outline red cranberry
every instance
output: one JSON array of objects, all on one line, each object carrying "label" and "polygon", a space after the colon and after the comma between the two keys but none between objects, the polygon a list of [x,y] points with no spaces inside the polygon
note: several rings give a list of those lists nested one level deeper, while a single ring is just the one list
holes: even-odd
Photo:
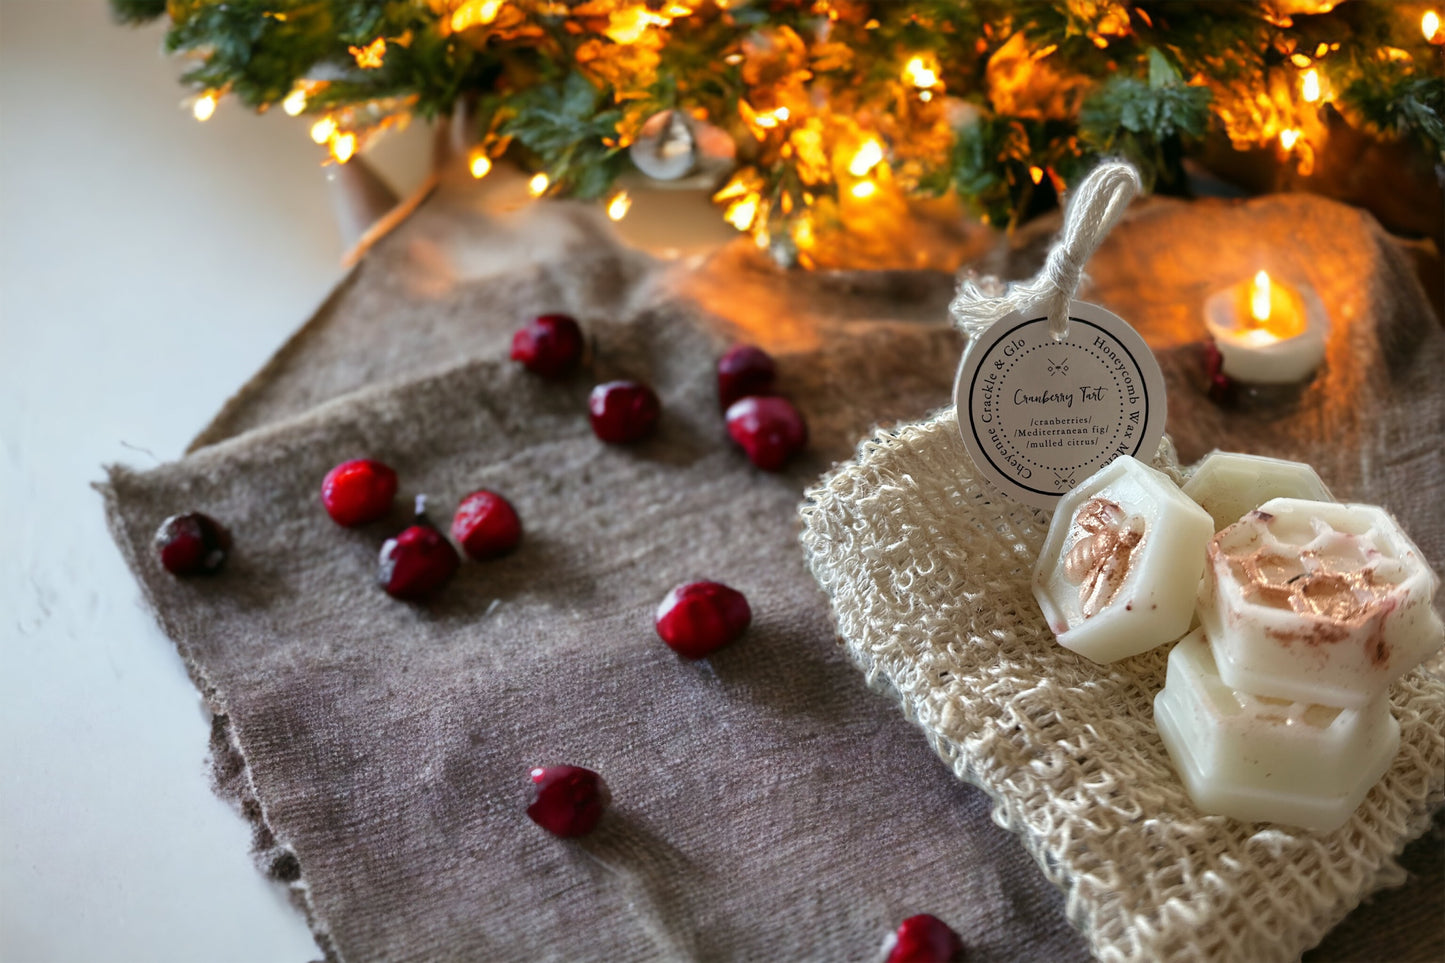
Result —
[{"label": "red cranberry", "polygon": [[749,626],[751,619],[750,607],[743,594],[721,583],[702,581],[679,585],[671,590],[658,608],[655,618],[655,629],[669,647],[687,659],[701,659],[739,637]]},{"label": "red cranberry", "polygon": [[807,443],[807,427],[801,415],[789,400],[779,397],[759,397],[753,396],[736,401],[727,409],[726,418],[729,434],[741,446],[754,465],[768,471],[779,471],[790,457],[804,448]]},{"label": "red cranberry", "polygon": [[963,951],[963,945],[957,934],[943,922],[932,915],[920,914],[905,919],[894,934],[892,947],[887,956],[886,963],[950,963]]},{"label": "red cranberry", "polygon": [[646,385],[631,381],[615,381],[596,386],[588,399],[591,428],[599,439],[614,444],[623,444],[637,441],[649,434],[660,415],[660,403],[655,393]]},{"label": "red cranberry", "polygon": [[586,835],[594,829],[610,801],[610,795],[604,781],[596,772],[576,766],[559,765],[533,768],[529,774],[533,785],[532,799],[526,810],[528,817],[539,826],[560,837],[574,837]]},{"label": "red cranberry", "polygon": [[726,409],[737,400],[752,395],[766,395],[772,392],[776,371],[775,364],[771,356],[759,348],[749,345],[736,345],[720,358],[717,364],[718,390],[722,409]]},{"label": "red cranberry", "polygon": [[341,525],[349,527],[379,520],[389,512],[398,487],[397,475],[393,469],[381,462],[369,459],[357,459],[338,464],[328,472],[323,481],[321,496],[324,507],[333,520]]},{"label": "red cranberry", "polygon": [[561,314],[546,314],[534,319],[514,334],[511,349],[511,358],[523,364],[529,370],[546,378],[561,378],[575,369],[583,353],[584,339],[579,325],[572,317]]},{"label": "red cranberry", "polygon": [[485,490],[479,490],[465,497],[459,505],[451,526],[452,537],[461,545],[467,556],[475,560],[483,560],[499,556],[514,549],[521,536],[521,523],[512,505],[501,495]]},{"label": "red cranberry", "polygon": [[387,593],[397,598],[408,600],[420,600],[435,592],[452,577],[461,562],[458,554],[442,533],[429,522],[424,513],[425,495],[417,496],[415,523],[395,537],[387,540],[380,551],[378,580]]},{"label": "red cranberry", "polygon": [[162,564],[171,573],[178,576],[214,573],[221,567],[232,544],[230,533],[210,516],[197,512],[171,516],[163,521],[156,533],[154,543]]}]

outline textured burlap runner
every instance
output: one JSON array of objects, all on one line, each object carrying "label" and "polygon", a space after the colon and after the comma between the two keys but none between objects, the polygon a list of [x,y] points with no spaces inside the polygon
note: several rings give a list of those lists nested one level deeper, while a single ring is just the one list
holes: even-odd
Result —
[{"label": "textured burlap runner", "polygon": [[[896,709],[869,694],[832,639],[826,603],[804,568],[791,519],[801,490],[879,421],[913,419],[946,402],[959,345],[949,332],[885,322],[942,319],[951,284],[939,275],[778,276],[729,251],[681,282],[615,246],[588,221],[551,207],[525,225],[488,222],[444,192],[374,250],[321,311],[223,411],[182,461],[143,473],[116,468],[105,491],[113,530],[158,617],[216,710],[217,778],[257,826],[257,846],[272,874],[293,884],[328,955],[338,959],[866,959],[902,915],[933,911],[960,930],[976,960],[1085,959],[1088,950],[1065,922],[1062,900],[1015,841],[990,822],[987,797],[955,780]],[[527,531],[520,551],[500,562],[467,565],[439,601],[422,609],[391,601],[372,585],[375,551],[404,515],[356,532],[335,528],[316,504],[319,479],[334,462],[366,453],[396,466],[406,495],[428,491],[440,521],[467,490],[491,486],[515,500]],[[719,331],[743,332],[781,352],[782,386],[805,410],[815,437],[809,457],[778,478],[757,473],[725,441],[711,382]],[[1428,958],[1441,916],[1438,843],[1406,853],[1436,883],[1394,891],[1344,922],[1320,959]],[[681,663],[653,635],[650,613],[672,583],[696,577],[720,578],[749,594],[757,618],[749,636],[705,663]],[[559,760],[593,766],[612,784],[616,809],[595,836],[576,844],[549,839],[522,816],[527,767]],[[593,322],[596,367],[566,385],[539,383],[500,358],[520,316],[561,308]],[[648,378],[659,388],[667,411],[659,437],[632,450],[601,446],[585,425],[585,395],[592,382],[621,374]],[[162,516],[188,508],[209,511],[232,528],[238,547],[217,579],[175,581],[156,566],[148,542]]]}]

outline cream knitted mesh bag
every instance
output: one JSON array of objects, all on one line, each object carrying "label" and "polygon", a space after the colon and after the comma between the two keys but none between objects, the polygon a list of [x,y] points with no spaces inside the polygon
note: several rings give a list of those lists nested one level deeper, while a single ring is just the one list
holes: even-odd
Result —
[{"label": "cream knitted mesh bag", "polygon": [[[872,687],[894,698],[956,775],[992,796],[994,821],[1018,835],[1049,879],[1065,891],[1067,914],[1101,961],[1282,961],[1296,959],[1374,890],[1405,882],[1395,857],[1428,827],[1432,812],[1445,800],[1445,682],[1418,668],[1390,690],[1402,748],[1385,776],[1342,828],[1325,834],[1200,814],[1175,774],[1154,723],[1153,698],[1164,685],[1168,645],[1106,666],[1096,664],[1056,644],[1031,592],[1031,574],[1047,530],[1050,514],[1007,499],[976,475],[950,406],[925,422],[877,433],[808,493],[801,510],[803,545],[811,572],[830,599],[841,641]],[[1078,283],[1080,268],[1137,187],[1132,170],[1114,164],[1100,174],[1114,181],[1088,218],[1071,205],[1064,231],[1039,279],[1006,291],[966,282],[954,307],[959,325],[973,332],[1025,302],[1046,302],[1051,317],[1062,314]],[[1179,480],[1179,467],[1166,437],[1153,463]]]}]

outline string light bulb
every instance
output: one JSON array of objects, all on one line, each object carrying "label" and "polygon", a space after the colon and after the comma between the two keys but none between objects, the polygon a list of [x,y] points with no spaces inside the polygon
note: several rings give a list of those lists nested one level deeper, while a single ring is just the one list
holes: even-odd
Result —
[{"label": "string light bulb", "polygon": [[305,110],[307,103],[307,94],[302,88],[295,88],[282,100],[282,108],[287,115],[294,117],[299,115]]},{"label": "string light bulb", "polygon": [[530,179],[528,186],[529,193],[534,197],[540,197],[545,194],[551,184],[549,176],[544,172],[539,172]]},{"label": "string light bulb", "polygon": [[850,192],[855,198],[862,199],[866,199],[873,196],[877,191],[877,186],[871,181],[864,181],[857,183],[852,187]]},{"label": "string light bulb", "polygon": [[466,0],[453,11],[449,24],[453,32],[461,32],[476,26],[488,25],[495,20],[505,0]]},{"label": "string light bulb", "polygon": [[492,169],[492,161],[480,146],[472,149],[469,155],[468,168],[472,178],[479,179],[485,177]]},{"label": "string light bulb", "polygon": [[625,217],[631,207],[632,201],[628,193],[624,189],[613,196],[606,209],[607,216],[614,221],[620,221]]},{"label": "string light bulb", "polygon": [[1312,68],[1304,73],[1301,83],[1301,98],[1308,103],[1316,103],[1321,97],[1321,88],[1318,70]]},{"label": "string light bulb", "polygon": [[727,209],[724,215],[725,220],[740,231],[747,231],[752,225],[758,212],[758,198],[754,196],[748,196],[732,202]]},{"label": "string light bulb", "polygon": [[355,153],[356,145],[356,136],[350,132],[345,132],[336,135],[330,142],[330,151],[335,160],[341,164],[347,163]]},{"label": "string light bulb", "polygon": [[1282,130],[1279,136],[1279,141],[1282,147],[1286,150],[1292,150],[1297,142],[1301,134],[1301,130],[1294,128]]},{"label": "string light bulb", "polygon": [[195,119],[200,122],[204,122],[210,119],[214,114],[218,104],[218,97],[214,91],[208,91],[196,99],[192,107],[192,112]]},{"label": "string light bulb", "polygon": [[1421,27],[1423,35],[1427,42],[1435,43],[1440,29],[1440,17],[1437,12],[1433,10],[1429,10],[1421,17]]},{"label": "string light bulb", "polygon": [[861,146],[850,161],[848,169],[849,173],[856,177],[861,177],[867,174],[870,170],[884,159],[884,154],[881,144],[875,139],[870,139]]},{"label": "string light bulb", "polygon": [[310,130],[310,137],[316,144],[324,144],[328,142],[337,129],[336,121],[327,115],[313,124]]},{"label": "string light bulb", "polygon": [[920,56],[915,56],[906,63],[903,74],[905,81],[920,89],[926,89],[935,86],[938,82],[937,72]]}]

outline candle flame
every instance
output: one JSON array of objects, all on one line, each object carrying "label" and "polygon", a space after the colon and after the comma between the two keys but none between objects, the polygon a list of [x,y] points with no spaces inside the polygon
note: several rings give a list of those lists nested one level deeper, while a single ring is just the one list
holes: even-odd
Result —
[{"label": "candle flame", "polygon": [[1430,10],[1423,15],[1421,21],[1421,26],[1422,32],[1426,40],[1430,42],[1434,42],[1440,27],[1440,17],[1434,10]]},{"label": "candle flame", "polygon": [[287,115],[295,117],[301,114],[305,109],[307,102],[306,92],[300,88],[296,88],[289,93],[282,103],[283,110]]},{"label": "candle flame", "polygon": [[632,201],[627,191],[619,191],[611,200],[607,207],[607,216],[614,221],[621,221],[629,211]]},{"label": "candle flame", "polygon": [[1257,325],[1262,325],[1270,319],[1271,311],[1271,283],[1267,271],[1261,270],[1255,275],[1250,292],[1250,307],[1252,316]]},{"label": "candle flame", "polygon": [[1320,98],[1321,92],[1319,75],[1317,69],[1310,69],[1303,75],[1301,87],[1301,95],[1303,100],[1309,103],[1317,102]]},{"label": "candle flame", "polygon": [[195,101],[192,108],[193,115],[197,121],[204,122],[212,118],[218,103],[218,97],[214,91],[208,91]]},{"label": "candle flame", "polygon": [[547,191],[550,185],[550,177],[544,172],[539,172],[530,179],[528,186],[529,192],[535,197],[540,197]]},{"label": "candle flame", "polygon": [[469,164],[469,170],[473,178],[480,179],[486,176],[491,171],[493,164],[482,148],[478,147],[470,151]]},{"label": "candle flame", "polygon": [[877,140],[869,140],[862,145],[849,163],[848,172],[857,178],[863,176],[876,165],[884,159],[884,153],[882,147]]}]

